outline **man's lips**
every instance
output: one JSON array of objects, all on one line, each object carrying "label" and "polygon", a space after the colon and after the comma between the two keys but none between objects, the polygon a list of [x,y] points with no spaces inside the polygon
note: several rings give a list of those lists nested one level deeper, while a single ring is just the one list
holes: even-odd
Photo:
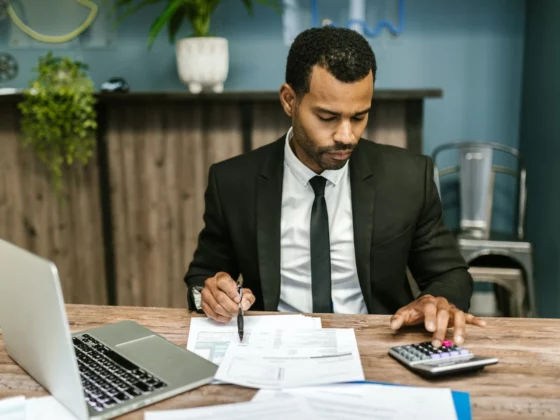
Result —
[{"label": "man's lips", "polygon": [[352,152],[350,151],[341,151],[337,152],[329,152],[328,155],[333,158],[337,160],[343,160],[347,159],[351,156]]}]

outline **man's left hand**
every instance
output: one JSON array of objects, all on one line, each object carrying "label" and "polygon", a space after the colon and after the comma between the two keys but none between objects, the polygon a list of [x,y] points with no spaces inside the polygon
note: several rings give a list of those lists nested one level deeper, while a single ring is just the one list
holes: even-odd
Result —
[{"label": "man's left hand", "polygon": [[425,327],[428,331],[433,332],[432,343],[435,347],[441,346],[446,334],[448,326],[454,326],[454,339],[455,344],[460,345],[464,342],[465,332],[465,325],[470,324],[482,327],[486,325],[485,321],[476,317],[471,314],[467,314],[455,307],[455,305],[449,303],[445,298],[425,295],[398,310],[391,319],[391,330],[397,330],[404,326],[418,325],[424,321]]}]

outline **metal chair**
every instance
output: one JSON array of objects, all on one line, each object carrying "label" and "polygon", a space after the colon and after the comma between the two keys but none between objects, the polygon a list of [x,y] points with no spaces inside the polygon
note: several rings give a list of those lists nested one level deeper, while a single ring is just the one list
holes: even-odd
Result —
[{"label": "metal chair", "polygon": [[[506,257],[510,264],[501,264],[495,267],[478,267],[470,270],[474,281],[495,283],[508,290],[510,298],[509,310],[511,316],[537,316],[534,288],[533,257],[533,245],[524,239],[524,233],[526,202],[526,170],[519,152],[515,149],[498,143],[482,142],[460,142],[445,144],[436,148],[432,155],[436,185],[441,199],[441,177],[455,173],[459,174],[460,206],[460,217],[459,230],[456,235],[460,250],[467,263],[472,266],[479,257],[488,256],[499,256]],[[511,235],[492,232],[491,223],[495,176],[499,173],[515,177],[519,185],[518,191],[516,232]],[[438,169],[437,158],[443,151],[457,150],[460,164],[442,169]],[[516,158],[517,168],[513,169],[508,167],[494,164],[493,159],[496,151],[503,152]],[[517,275],[511,270],[517,268]]]}]

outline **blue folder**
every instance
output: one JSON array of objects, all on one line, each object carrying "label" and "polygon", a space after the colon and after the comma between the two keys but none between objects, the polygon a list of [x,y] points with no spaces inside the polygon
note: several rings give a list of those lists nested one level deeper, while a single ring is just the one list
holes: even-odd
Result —
[{"label": "blue folder", "polygon": [[[472,416],[470,400],[470,393],[452,390],[452,395],[458,420],[472,420]],[[354,382],[357,383],[365,383],[385,385],[394,386],[409,386],[405,385],[391,383],[368,381]]]}]

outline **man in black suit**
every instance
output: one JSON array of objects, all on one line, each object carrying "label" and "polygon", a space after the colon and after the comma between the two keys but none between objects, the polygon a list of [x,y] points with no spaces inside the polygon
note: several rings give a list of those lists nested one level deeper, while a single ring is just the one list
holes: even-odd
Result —
[{"label": "man in black suit", "polygon": [[[280,102],[293,124],[287,134],[272,144],[211,166],[205,198],[204,226],[191,264],[185,277],[189,292],[189,307],[196,308],[217,321],[226,322],[236,315],[239,299],[236,281],[241,273],[243,278],[243,307],[257,310],[276,311],[394,314],[390,326],[395,330],[403,326],[423,323],[433,334],[433,345],[440,346],[449,325],[454,327],[454,341],[463,344],[466,324],[484,325],[483,321],[467,313],[472,293],[472,280],[450,232],[444,225],[441,205],[433,177],[433,164],[429,158],[398,148],[376,144],[360,138],[367,124],[377,67],[374,54],[366,40],[353,30],[326,27],[304,31],[293,41],[287,61],[286,82],[280,87]],[[421,292],[415,300],[405,274],[408,266]]]}]

